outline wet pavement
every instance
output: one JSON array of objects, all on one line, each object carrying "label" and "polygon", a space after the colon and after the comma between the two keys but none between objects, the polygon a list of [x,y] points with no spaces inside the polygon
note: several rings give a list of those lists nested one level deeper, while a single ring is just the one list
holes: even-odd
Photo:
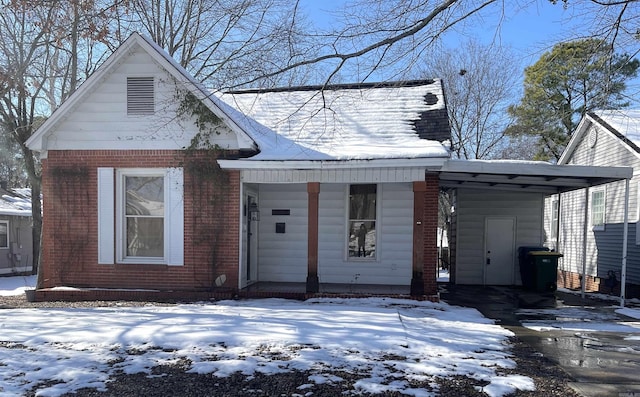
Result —
[{"label": "wet pavement", "polygon": [[578,294],[558,291],[553,294],[547,294],[525,291],[518,287],[466,286],[442,284],[440,288],[441,299],[450,304],[476,308],[486,317],[490,318],[511,331],[541,354],[556,363],[574,379],[570,386],[578,393],[586,397],[640,397],[640,321],[615,312],[619,307],[617,301],[583,298]]}]

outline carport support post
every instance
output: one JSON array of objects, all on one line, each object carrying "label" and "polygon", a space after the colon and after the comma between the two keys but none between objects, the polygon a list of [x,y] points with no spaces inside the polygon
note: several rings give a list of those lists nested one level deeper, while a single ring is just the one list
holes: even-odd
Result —
[{"label": "carport support post", "polygon": [[624,307],[625,303],[626,281],[627,253],[628,237],[628,218],[629,196],[629,180],[628,177],[625,181],[625,197],[624,214],[623,237],[622,259],[621,274],[620,297],[620,306]]},{"label": "carport support post", "polygon": [[588,231],[589,225],[589,198],[590,189],[586,187],[585,192],[584,222],[583,233],[582,261],[581,284],[581,296],[583,299],[585,298],[586,282],[587,242]]},{"label": "carport support post", "polygon": [[315,293],[319,292],[318,265],[318,238],[319,198],[320,186],[319,182],[307,182],[308,198],[308,271],[306,283],[306,291],[309,293]]}]

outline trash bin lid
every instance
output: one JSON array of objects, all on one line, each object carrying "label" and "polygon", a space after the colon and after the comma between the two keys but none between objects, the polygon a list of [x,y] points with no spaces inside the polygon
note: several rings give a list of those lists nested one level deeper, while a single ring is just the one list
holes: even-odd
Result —
[{"label": "trash bin lid", "polygon": [[557,252],[543,251],[531,251],[527,254],[534,256],[548,256],[561,257],[564,255],[562,254]]}]

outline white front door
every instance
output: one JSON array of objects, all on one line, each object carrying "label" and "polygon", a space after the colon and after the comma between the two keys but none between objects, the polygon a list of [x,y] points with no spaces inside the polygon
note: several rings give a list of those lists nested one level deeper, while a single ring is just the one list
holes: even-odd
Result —
[{"label": "white front door", "polygon": [[495,217],[485,219],[485,247],[484,270],[484,284],[489,285],[514,285],[514,277],[515,257],[514,252],[515,230],[515,219],[511,217]]}]

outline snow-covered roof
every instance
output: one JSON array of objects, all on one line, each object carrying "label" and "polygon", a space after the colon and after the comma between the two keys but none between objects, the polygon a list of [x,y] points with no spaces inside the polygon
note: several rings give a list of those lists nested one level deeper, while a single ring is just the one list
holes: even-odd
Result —
[{"label": "snow-covered roof", "polygon": [[607,124],[614,129],[618,133],[620,137],[624,138],[635,145],[634,149],[640,152],[640,109],[632,109],[628,110],[602,110],[592,112],[591,116],[599,119],[598,121],[602,124]]},{"label": "snow-covered roof", "polygon": [[616,110],[598,110],[589,112],[580,122],[567,145],[558,162],[560,164],[566,164],[571,158],[578,145],[583,139],[585,135],[591,130],[591,125],[595,123],[612,135],[620,139],[627,147],[632,152],[640,157],[640,109],[618,109]]},{"label": "snow-covered roof", "polygon": [[23,188],[21,189],[13,189],[9,192],[5,192],[0,197],[0,215],[19,216],[24,216],[28,217],[32,215],[31,197],[31,193],[30,189]]},{"label": "snow-covered roof", "polygon": [[221,99],[232,106],[240,113],[260,123],[260,127],[245,124],[246,130],[258,144],[260,152],[249,160],[364,160],[387,159],[449,158],[448,145],[441,142],[449,139],[450,134],[442,85],[439,80],[420,81],[316,87],[298,87],[265,91],[259,90],[238,91],[219,95]]}]

